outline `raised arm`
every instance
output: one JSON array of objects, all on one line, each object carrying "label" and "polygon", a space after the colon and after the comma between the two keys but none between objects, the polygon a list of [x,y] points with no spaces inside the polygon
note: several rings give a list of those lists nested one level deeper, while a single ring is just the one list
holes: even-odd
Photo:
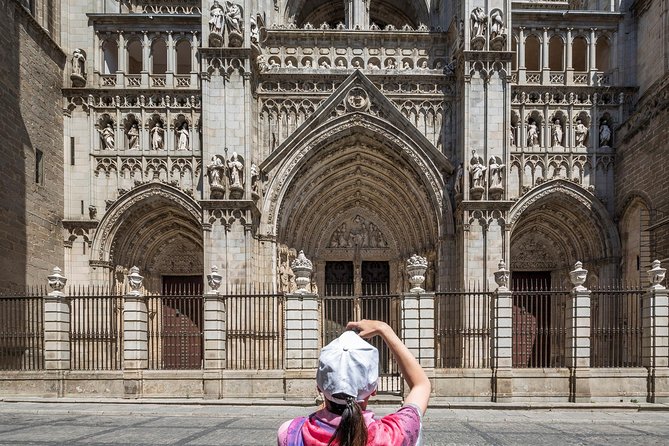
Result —
[{"label": "raised arm", "polygon": [[348,330],[356,330],[361,337],[368,339],[379,334],[384,341],[393,355],[405,380],[407,381],[410,390],[405,400],[405,403],[410,403],[415,405],[420,408],[421,413],[425,414],[431,391],[431,384],[426,374],[414,356],[402,342],[389,325],[382,321],[364,320],[356,322],[350,322],[346,325]]}]

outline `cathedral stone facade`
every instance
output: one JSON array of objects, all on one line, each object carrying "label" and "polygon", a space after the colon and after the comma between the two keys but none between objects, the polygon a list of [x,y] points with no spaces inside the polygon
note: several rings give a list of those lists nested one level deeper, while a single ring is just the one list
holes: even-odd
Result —
[{"label": "cathedral stone facade", "polygon": [[501,258],[519,278],[540,278],[561,286],[575,261],[580,260],[591,270],[591,285],[619,279],[637,281],[652,259],[668,256],[666,178],[660,174],[667,145],[668,33],[663,2],[455,1],[352,0],[335,2],[294,0],[254,1],[8,1],[3,2],[3,60],[9,60],[1,111],[5,125],[2,240],[9,255],[3,258],[1,284],[10,288],[40,281],[52,264],[61,264],[73,284],[119,285],[132,265],[140,266],[150,291],[159,293],[167,283],[199,284],[212,265],[218,265],[227,284],[271,283],[278,291],[291,291],[294,275],[289,265],[300,249],[314,262],[313,288],[334,290],[341,286],[359,293],[369,283],[395,293],[409,288],[403,264],[414,252],[428,258],[427,286],[430,291],[491,282]]}]

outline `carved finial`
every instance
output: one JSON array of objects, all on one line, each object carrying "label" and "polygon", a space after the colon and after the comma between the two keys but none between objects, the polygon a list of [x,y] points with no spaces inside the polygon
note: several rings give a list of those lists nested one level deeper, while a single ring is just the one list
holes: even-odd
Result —
[{"label": "carved finial", "polygon": [[587,290],[583,285],[587,279],[587,275],[588,271],[582,268],[583,264],[579,261],[577,261],[574,266],[574,270],[569,273],[571,281],[575,288],[574,289],[578,291]]},{"label": "carved finial", "polygon": [[420,293],[426,291],[421,286],[425,280],[425,275],[428,265],[427,258],[414,254],[407,261],[406,267],[410,282],[412,286],[409,292],[416,293]]},{"label": "carved finial", "polygon": [[207,275],[208,283],[211,289],[211,294],[218,294],[218,288],[220,287],[222,280],[222,276],[218,272],[218,268],[215,264],[211,268],[211,274]]},{"label": "carved finial", "polygon": [[664,289],[665,287],[661,284],[664,280],[666,275],[666,269],[661,267],[661,262],[658,260],[654,260],[652,263],[652,269],[648,271],[648,275],[651,285],[651,289]]},{"label": "carved finial", "polygon": [[127,276],[128,282],[131,288],[129,295],[137,296],[141,296],[141,291],[140,291],[144,277],[139,274],[139,269],[137,266],[133,266],[130,270],[130,274]]},{"label": "carved finial", "polygon": [[62,290],[66,284],[67,278],[61,274],[62,270],[58,267],[54,267],[51,275],[47,276],[49,286],[54,290],[48,294],[51,296],[63,297]]},{"label": "carved finial", "polygon": [[510,275],[510,271],[506,269],[506,265],[504,260],[500,260],[498,264],[498,271],[494,272],[495,281],[500,289],[498,290],[504,291],[508,290]]},{"label": "carved finial", "polygon": [[295,282],[297,286],[296,294],[304,294],[310,292],[307,288],[311,282],[311,274],[313,270],[313,265],[311,261],[307,259],[303,251],[300,250],[299,254],[291,264],[291,268],[295,276]]}]

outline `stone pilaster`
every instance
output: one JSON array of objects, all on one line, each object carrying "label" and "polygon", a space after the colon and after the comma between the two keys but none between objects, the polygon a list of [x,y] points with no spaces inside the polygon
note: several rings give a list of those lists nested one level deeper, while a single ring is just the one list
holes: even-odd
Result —
[{"label": "stone pilaster", "polygon": [[590,354],[591,350],[590,341],[591,328],[590,299],[591,292],[583,286],[587,277],[587,270],[583,269],[581,262],[576,262],[574,269],[569,275],[574,286],[571,292],[571,299],[567,300],[566,311],[566,346],[567,364],[570,370],[570,400],[574,402],[591,402],[590,379]]},{"label": "stone pilaster", "polygon": [[148,318],[147,297],[140,291],[143,278],[139,273],[139,269],[135,265],[127,277],[132,291],[124,296],[123,319],[124,343],[123,361],[124,377],[124,391],[127,396],[141,396],[141,370],[148,369]]},{"label": "stone pilaster", "polygon": [[305,293],[303,294],[292,294],[286,295],[285,309],[285,343],[286,397],[291,398],[302,398],[315,396],[315,387],[314,380],[318,366],[318,359],[320,351],[319,302],[319,296],[314,294]]},{"label": "stone pilaster", "polygon": [[404,294],[401,307],[403,324],[401,336],[402,340],[419,362],[426,369],[434,369],[435,365],[435,294],[428,292],[418,293],[413,292]]},{"label": "stone pilaster", "polygon": [[511,401],[513,396],[512,365],[512,292],[508,287],[510,275],[510,271],[506,269],[505,262],[500,261],[495,277],[498,287],[493,297],[492,340],[493,396],[495,401],[500,402]]},{"label": "stone pilaster", "polygon": [[669,290],[661,284],[666,274],[666,269],[660,267],[660,262],[656,260],[652,263],[653,268],[648,272],[651,285],[642,298],[642,328],[643,332],[642,343],[642,356],[643,366],[648,369],[648,389],[647,402],[669,402]]},{"label": "stone pilaster", "polygon": [[66,283],[67,279],[61,275],[61,269],[56,267],[48,278],[52,290],[44,299],[44,348],[45,368],[48,370],[69,370],[71,365],[70,346],[70,326],[71,322],[70,303],[70,299],[61,291]]}]

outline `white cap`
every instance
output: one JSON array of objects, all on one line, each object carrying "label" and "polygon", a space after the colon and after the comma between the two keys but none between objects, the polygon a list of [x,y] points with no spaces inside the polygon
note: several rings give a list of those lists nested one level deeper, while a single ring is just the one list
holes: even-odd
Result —
[{"label": "white cap", "polygon": [[338,404],[346,404],[344,400],[333,397],[333,395],[344,394],[354,397],[358,402],[362,402],[376,390],[378,377],[378,350],[353,331],[346,331],[341,336],[334,340],[322,349],[319,359],[319,368],[317,374],[317,384],[325,398]]}]

